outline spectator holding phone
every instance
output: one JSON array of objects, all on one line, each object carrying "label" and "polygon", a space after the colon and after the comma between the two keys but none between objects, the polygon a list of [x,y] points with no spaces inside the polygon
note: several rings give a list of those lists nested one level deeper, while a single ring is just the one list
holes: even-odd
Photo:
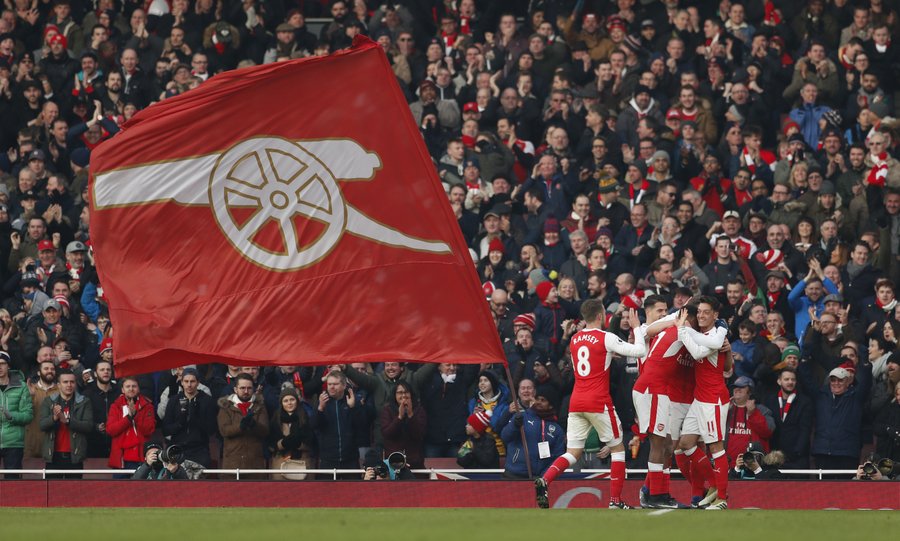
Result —
[{"label": "spectator holding phone", "polygon": [[357,407],[357,399],[355,393],[348,385],[347,378],[344,373],[338,370],[334,370],[326,376],[326,389],[320,394],[318,407],[312,418],[312,427],[315,431],[319,442],[319,469],[359,469],[359,454],[355,441],[354,434],[360,427],[364,421],[361,407]]}]

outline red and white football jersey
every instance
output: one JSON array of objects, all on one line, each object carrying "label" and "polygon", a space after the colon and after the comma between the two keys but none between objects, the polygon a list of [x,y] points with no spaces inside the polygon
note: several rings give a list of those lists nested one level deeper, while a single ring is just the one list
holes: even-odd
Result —
[{"label": "red and white football jersey", "polygon": [[633,387],[634,390],[643,393],[647,391],[654,394],[667,394],[669,382],[674,376],[678,355],[684,348],[678,337],[678,331],[676,327],[669,327],[652,339],[648,355],[640,362],[639,367],[640,374]]},{"label": "red and white football jersey", "polygon": [[694,372],[695,360],[684,346],[679,351],[676,359],[675,368],[670,379],[667,392],[671,403],[691,404],[694,400],[695,378]]},{"label": "red and white football jersey", "polygon": [[634,344],[623,341],[615,335],[601,330],[588,328],[577,333],[571,340],[570,347],[575,376],[575,384],[569,407],[569,412],[603,412],[612,407],[612,401],[609,391],[609,370],[613,353],[628,357],[643,357],[647,352],[643,330],[639,328],[634,330],[635,340]]},{"label": "red and white football jersey", "polygon": [[712,404],[728,402],[730,398],[724,376],[724,355],[718,351],[723,345],[727,329],[720,327],[714,327],[703,334],[691,328],[682,327],[679,330],[679,336],[689,352],[695,358],[694,372],[695,382],[694,399],[698,401]]}]

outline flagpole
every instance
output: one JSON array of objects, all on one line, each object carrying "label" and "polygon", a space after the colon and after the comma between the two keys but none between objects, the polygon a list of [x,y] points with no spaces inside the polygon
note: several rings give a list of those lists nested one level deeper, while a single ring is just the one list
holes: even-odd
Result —
[{"label": "flagpole", "polygon": [[[523,447],[527,469],[529,479],[533,479],[533,475],[530,458],[524,426],[524,423],[519,429]],[[516,389],[511,373],[508,362],[504,362],[504,366],[507,377],[513,402],[517,402],[518,400]]]}]

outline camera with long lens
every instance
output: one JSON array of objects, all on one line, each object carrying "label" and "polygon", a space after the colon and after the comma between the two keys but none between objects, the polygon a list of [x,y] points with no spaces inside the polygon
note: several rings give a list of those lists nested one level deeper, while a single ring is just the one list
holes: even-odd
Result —
[{"label": "camera with long lens", "polygon": [[184,458],[184,452],[180,445],[171,445],[166,448],[161,450],[158,455],[158,460],[164,464],[179,464],[183,462]]},{"label": "camera with long lens", "polygon": [[388,456],[387,463],[392,470],[398,470],[406,466],[407,456],[402,452],[397,451],[392,453]]},{"label": "camera with long lens", "polygon": [[868,477],[870,477],[875,474],[878,470],[876,466],[874,465],[872,461],[868,461],[863,464],[862,469],[864,474]]}]

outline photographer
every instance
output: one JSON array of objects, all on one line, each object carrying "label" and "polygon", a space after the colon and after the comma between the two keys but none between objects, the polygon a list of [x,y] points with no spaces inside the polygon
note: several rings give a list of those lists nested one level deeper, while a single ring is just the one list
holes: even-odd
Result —
[{"label": "photographer", "polygon": [[391,453],[386,459],[381,459],[382,451],[377,448],[372,448],[365,455],[363,466],[365,471],[363,475],[362,479],[366,481],[397,480],[414,480],[415,476],[411,470],[404,453],[400,452]]},{"label": "photographer", "polygon": [[785,477],[778,468],[783,465],[785,457],[783,453],[777,450],[764,454],[762,445],[758,442],[753,442],[748,445],[746,451],[738,456],[733,467],[729,472],[729,478],[736,479],[750,480],[757,479],[761,480],[770,479],[781,479]]},{"label": "photographer", "polygon": [[149,442],[145,446],[144,460],[130,478],[134,480],[189,480],[188,474],[180,462],[184,459],[180,447],[173,445],[165,449],[157,443]]},{"label": "photographer", "polygon": [[211,437],[216,434],[217,428],[216,417],[218,412],[215,403],[210,395],[199,390],[199,376],[196,368],[185,368],[181,375],[180,386],[176,395],[169,398],[162,422],[162,430],[169,442],[182,448],[186,458],[208,468],[212,463],[209,451],[209,442]]},{"label": "photographer", "polygon": [[761,451],[768,448],[769,442],[775,427],[775,421],[770,410],[762,404],[757,404],[753,391],[755,385],[753,380],[746,376],[740,376],[733,385],[731,404],[727,413],[727,422],[726,451],[730,463],[735,464],[742,453],[753,443],[758,443]]},{"label": "photographer", "polygon": [[900,465],[889,458],[885,458],[878,460],[876,455],[870,455],[868,460],[863,464],[858,467],[854,480],[872,480],[876,481],[893,480],[900,480]]}]

